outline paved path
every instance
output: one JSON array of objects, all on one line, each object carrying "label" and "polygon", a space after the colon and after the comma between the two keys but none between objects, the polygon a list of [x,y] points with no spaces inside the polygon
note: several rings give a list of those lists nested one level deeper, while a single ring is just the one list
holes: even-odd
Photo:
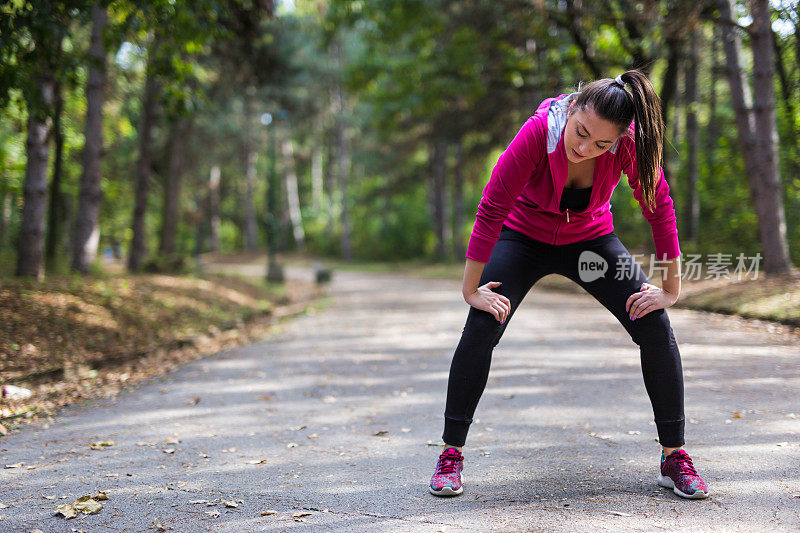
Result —
[{"label": "paved path", "polygon": [[[640,370],[638,349],[610,313],[587,295],[547,292],[536,286],[519,309],[495,353],[492,372],[465,449],[465,493],[457,498],[440,499],[428,494],[426,487],[440,449],[427,443],[439,443],[450,359],[468,310],[460,297],[460,282],[337,272],[331,290],[334,300],[329,307],[286,323],[281,331],[263,341],[196,361],[114,398],[66,408],[49,427],[40,422],[0,440],[0,462],[24,466],[0,471],[0,531],[155,531],[154,521],[177,531],[453,531],[796,531],[800,526],[800,443],[800,371],[797,336],[766,330],[766,324],[671,308],[670,315],[682,354],[686,380],[687,447],[715,493],[706,501],[686,501],[655,485],[659,449]],[[52,515],[55,506],[100,489],[110,496],[99,514],[68,520]],[[90,442],[114,439],[115,446],[91,451]],[[310,514],[295,522],[290,513],[304,511]],[[225,507],[221,500],[234,500],[238,507]]]}]

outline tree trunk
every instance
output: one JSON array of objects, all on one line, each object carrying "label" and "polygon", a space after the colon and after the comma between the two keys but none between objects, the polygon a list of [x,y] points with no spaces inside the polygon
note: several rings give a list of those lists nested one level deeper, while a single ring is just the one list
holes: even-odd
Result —
[{"label": "tree trunk", "polygon": [[[739,36],[731,25],[723,25],[724,44],[727,60],[732,103],[736,116],[740,144],[743,154],[751,198],[759,221],[759,233],[764,255],[764,271],[771,273],[783,273],[792,269],[789,257],[781,185],[777,163],[777,132],[775,120],[775,103],[773,83],[774,65],[768,0],[751,0],[750,4],[753,20],[751,38],[753,51],[754,81],[756,89],[755,109],[751,111],[751,97],[741,62]],[[719,0],[721,18],[732,19],[733,7],[730,0]]]},{"label": "tree trunk", "polygon": [[157,51],[158,38],[155,38],[148,53],[147,79],[145,80],[141,114],[139,118],[139,159],[136,169],[136,194],[132,225],[133,235],[128,263],[128,270],[135,273],[141,270],[147,250],[144,220],[147,209],[147,196],[150,191],[150,175],[152,171],[152,152],[151,139],[155,122],[156,106],[158,91],[158,83],[152,70],[153,59]]},{"label": "tree trunk", "polygon": [[456,260],[464,260],[466,253],[466,247],[462,230],[464,220],[463,175],[464,156],[463,151],[463,143],[459,140],[456,146],[456,157],[453,176],[453,227],[452,231],[454,238],[454,255]]},{"label": "tree trunk", "polygon": [[173,255],[177,252],[176,243],[177,231],[180,220],[180,199],[181,183],[186,165],[186,151],[191,129],[191,118],[187,116],[181,116],[175,120],[170,137],[170,149],[168,173],[164,180],[164,199],[162,220],[161,237],[159,250],[162,255]]},{"label": "tree trunk", "polygon": [[[326,222],[325,226],[326,242],[334,242],[335,238],[335,226],[334,221],[338,218],[337,205],[336,183],[337,181],[336,174],[338,171],[338,159],[336,155],[338,147],[338,129],[335,129],[334,134],[324,138],[325,140],[324,148],[326,156],[327,164],[323,166],[323,183],[324,201]],[[337,128],[338,123],[334,123],[334,128]],[[335,108],[332,115],[336,116]]]},{"label": "tree trunk", "polygon": [[686,222],[684,235],[687,241],[696,242],[699,222],[699,202],[697,185],[698,181],[698,163],[699,141],[696,110],[698,105],[697,88],[698,44],[698,31],[694,30],[690,36],[690,51],[684,78],[685,86],[686,130],[687,146],[687,186],[686,201],[687,209],[685,218]]},{"label": "tree trunk", "polygon": [[8,238],[8,234],[10,226],[12,196],[4,185],[0,197],[0,246],[6,246]]},{"label": "tree trunk", "polygon": [[44,252],[45,224],[47,205],[47,168],[49,151],[48,144],[50,131],[52,124],[48,115],[52,112],[54,93],[54,81],[51,73],[42,71],[36,81],[36,87],[43,109],[37,109],[36,105],[29,104],[28,109],[29,116],[27,127],[26,154],[27,158],[25,174],[22,216],[19,236],[16,275],[42,279],[44,275]]},{"label": "tree trunk", "polygon": [[106,55],[103,39],[103,30],[107,22],[107,11],[99,4],[92,8],[92,30],[89,54],[89,68],[86,92],[86,108],[85,141],[83,155],[83,171],[80,183],[79,200],[73,235],[71,251],[71,268],[79,272],[87,273],[96,256],[99,240],[99,214],[102,200],[101,177],[101,166],[103,146],[102,125],[106,71]]},{"label": "tree trunk", "polygon": [[341,241],[341,248],[342,258],[346,261],[352,260],[351,227],[349,216],[348,195],[348,188],[351,171],[351,161],[348,140],[346,136],[344,121],[340,118],[338,122],[337,130],[338,156],[338,181],[340,201]]},{"label": "tree trunk", "polygon": [[282,153],[285,164],[285,180],[287,196],[287,203],[290,223],[292,227],[292,232],[296,246],[300,251],[305,250],[305,244],[297,180],[294,161],[293,144],[292,139],[288,138],[282,142]]},{"label": "tree trunk", "polygon": [[256,179],[256,165],[258,157],[257,145],[254,135],[252,120],[255,113],[253,97],[249,94],[245,96],[244,117],[245,151],[246,166],[245,177],[245,194],[243,199],[244,213],[244,227],[245,249],[249,251],[255,251],[258,247],[257,221],[254,202]]},{"label": "tree trunk", "polygon": [[52,178],[50,184],[50,188],[45,249],[45,261],[48,269],[53,268],[63,232],[62,227],[65,212],[62,191],[64,139],[62,128],[61,119],[63,112],[63,103],[62,86],[57,81],[54,86],[53,123],[51,134],[54,141],[54,150]]},{"label": "tree trunk", "polygon": [[707,167],[710,177],[716,174],[716,160],[715,156],[719,135],[719,126],[717,114],[717,93],[716,88],[718,79],[723,67],[719,62],[718,45],[720,33],[718,27],[713,26],[710,47],[711,67],[709,89],[709,118],[706,130],[707,135],[706,154]]},{"label": "tree trunk", "polygon": [[430,151],[430,171],[429,200],[436,242],[435,251],[436,258],[440,260],[445,259],[447,244],[445,230],[446,223],[445,214],[445,189],[446,185],[445,178],[446,168],[447,146],[446,142],[439,138],[435,138]]},{"label": "tree trunk", "polygon": [[208,213],[209,213],[209,244],[210,252],[215,254],[219,253],[219,230],[220,226],[219,203],[220,167],[215,165],[211,169],[210,173],[209,186]]},{"label": "tree trunk", "polygon": [[[340,216],[341,226],[341,248],[342,258],[346,261],[352,260],[351,228],[348,205],[348,184],[351,172],[351,162],[349,142],[347,135],[344,115],[346,107],[344,91],[341,80],[337,80],[335,88],[337,117],[336,122],[337,144],[338,182],[341,206]],[[342,67],[341,43],[336,43],[335,52],[338,64]]]},{"label": "tree trunk", "polygon": [[312,196],[312,209],[314,213],[319,213],[323,204],[323,152],[322,148],[324,141],[324,131],[322,118],[316,117],[314,121],[315,131],[315,137],[312,142],[311,155]]}]

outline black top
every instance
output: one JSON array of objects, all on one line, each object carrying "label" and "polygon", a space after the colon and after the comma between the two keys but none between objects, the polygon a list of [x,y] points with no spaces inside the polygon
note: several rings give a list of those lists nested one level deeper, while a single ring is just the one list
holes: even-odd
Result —
[{"label": "black top", "polygon": [[559,208],[562,212],[568,209],[578,212],[585,210],[588,206],[591,194],[592,186],[584,188],[571,188],[565,187],[563,190]]}]

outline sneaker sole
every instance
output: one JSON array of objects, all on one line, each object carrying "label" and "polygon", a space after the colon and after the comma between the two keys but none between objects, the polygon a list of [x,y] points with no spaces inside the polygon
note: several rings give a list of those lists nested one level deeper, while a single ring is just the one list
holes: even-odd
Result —
[{"label": "sneaker sole", "polygon": [[461,477],[462,486],[455,490],[448,486],[446,486],[441,489],[437,491],[433,487],[429,486],[429,490],[431,494],[438,496],[455,496],[461,494],[463,491],[463,485],[464,477],[462,472]]},{"label": "sneaker sole", "polygon": [[703,499],[708,498],[709,492],[697,491],[693,494],[687,494],[678,489],[675,485],[673,480],[667,476],[664,476],[660,474],[657,481],[659,486],[667,488],[671,488],[675,494],[684,498],[691,499]]}]

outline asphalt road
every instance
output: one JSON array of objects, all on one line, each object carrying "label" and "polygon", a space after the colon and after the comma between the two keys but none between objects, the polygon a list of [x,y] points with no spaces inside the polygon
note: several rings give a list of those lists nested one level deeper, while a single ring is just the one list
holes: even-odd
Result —
[{"label": "asphalt road", "polygon": [[[467,313],[458,281],[417,279],[398,275],[337,272],[330,290],[332,301],[325,309],[291,320],[263,341],[198,360],[110,399],[95,400],[65,409],[49,425],[42,421],[0,439],[0,462],[17,467],[0,469],[0,532],[157,531],[158,524],[167,531],[396,531],[400,532],[513,531],[797,531],[800,527],[800,371],[798,334],[765,323],[671,308],[669,313],[683,359],[686,386],[687,450],[713,491],[708,500],[686,501],[655,485],[660,451],[640,371],[638,348],[609,312],[588,295],[549,292],[535,286],[515,315],[494,354],[491,374],[465,448],[465,490],[461,496],[445,499],[431,496],[426,489],[438,455],[449,364]],[[56,506],[100,490],[109,496],[100,512],[67,520],[54,514]],[[106,439],[116,443],[94,451],[89,444]]]}]

